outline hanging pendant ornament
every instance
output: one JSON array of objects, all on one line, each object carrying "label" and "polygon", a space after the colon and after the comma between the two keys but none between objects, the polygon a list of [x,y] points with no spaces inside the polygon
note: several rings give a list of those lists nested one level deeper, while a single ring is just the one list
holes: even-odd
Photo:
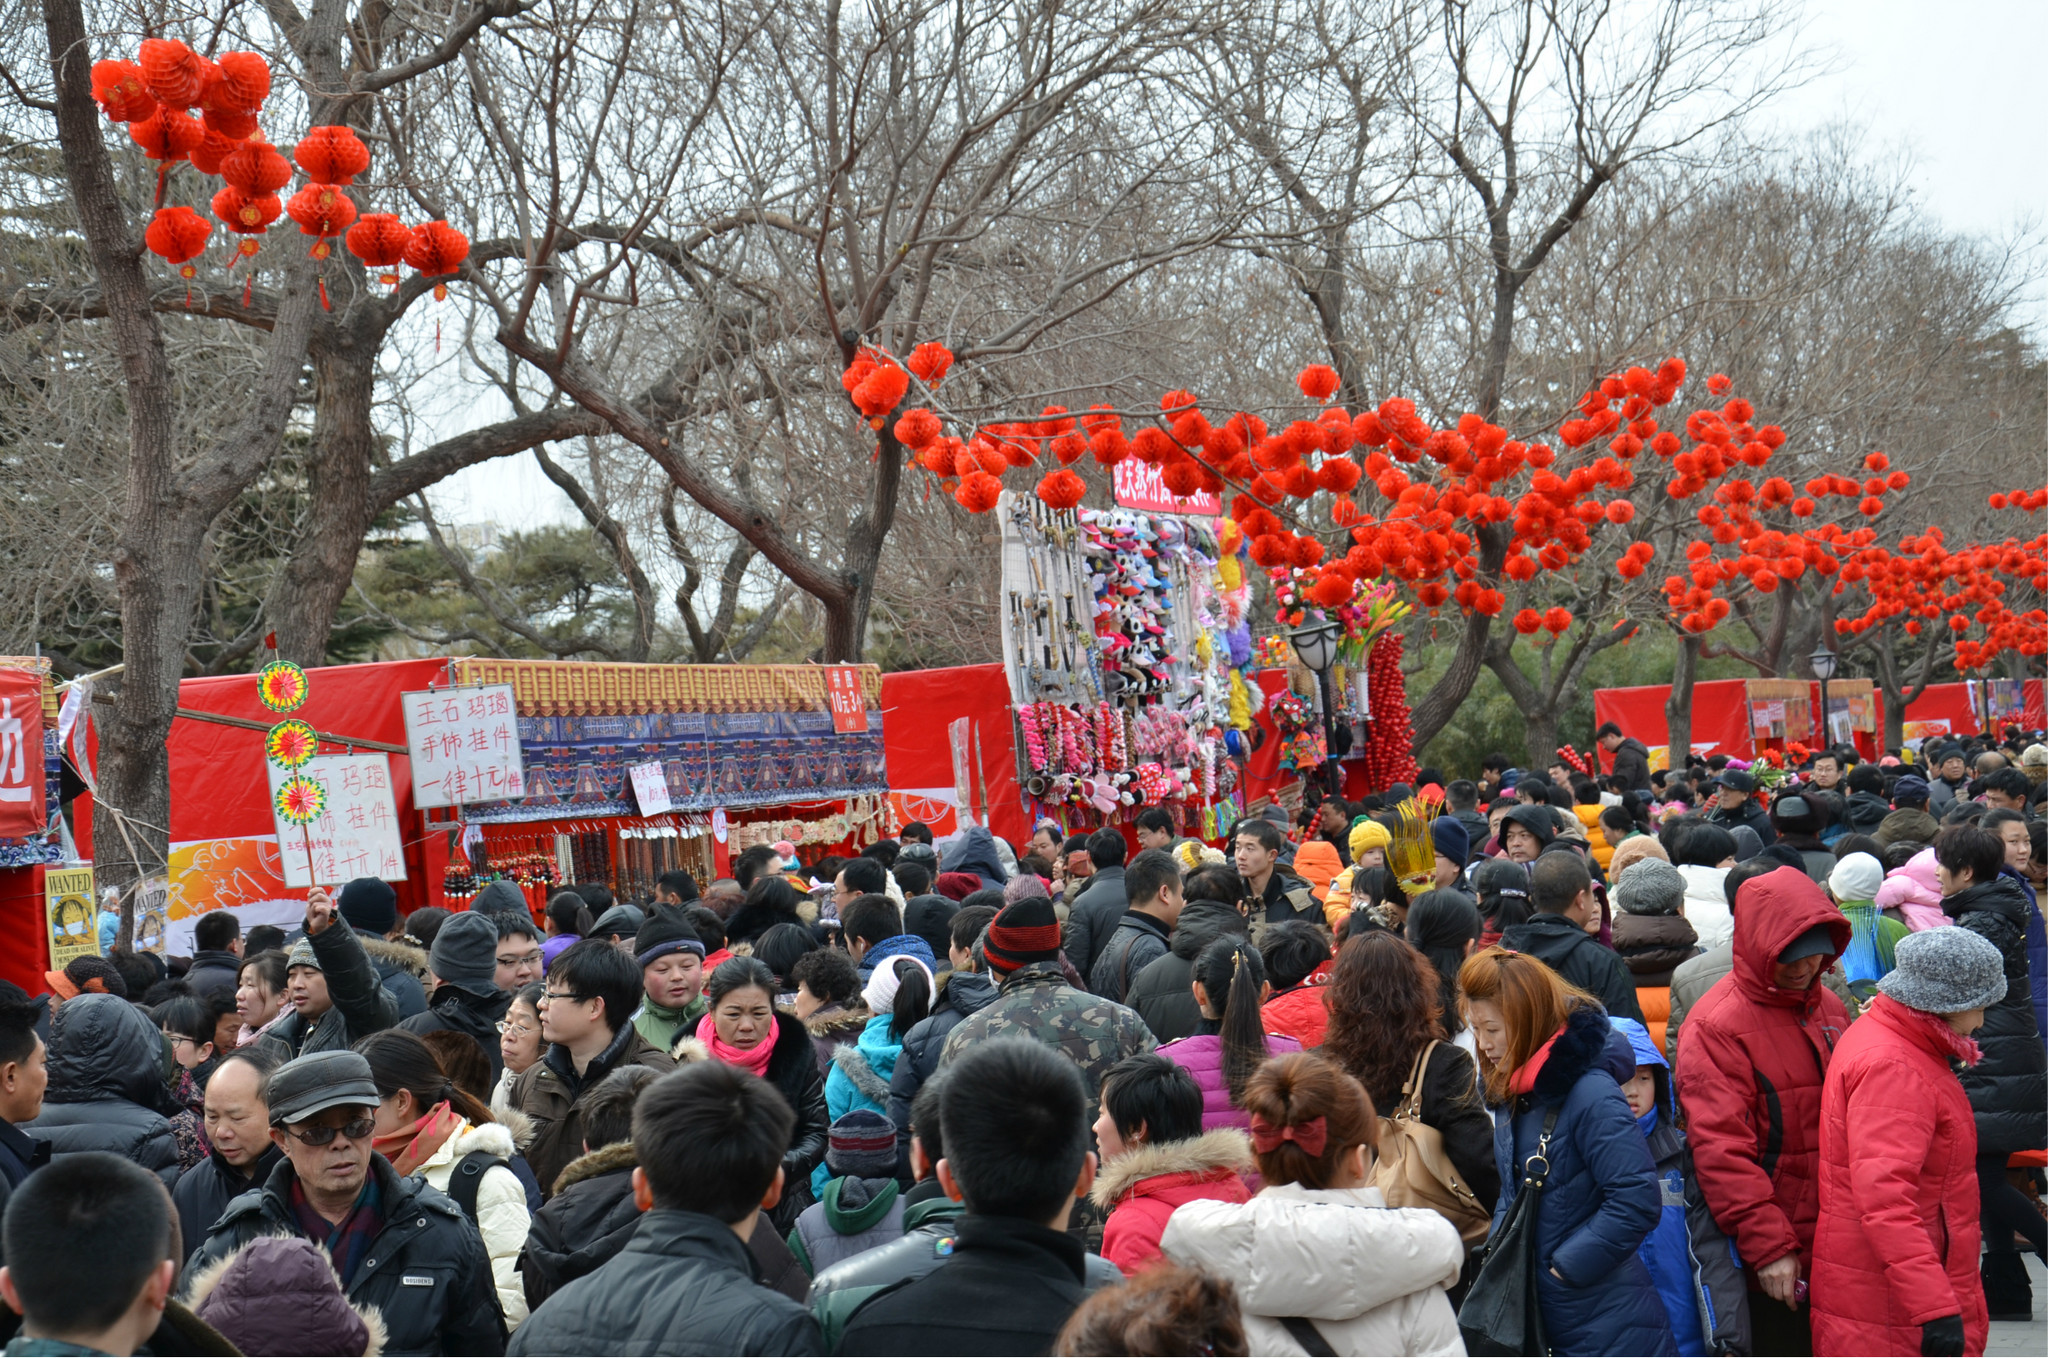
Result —
[{"label": "hanging pendant ornament", "polygon": [[265,747],[267,757],[274,763],[287,770],[295,770],[303,766],[317,753],[319,742],[318,735],[308,723],[297,719],[289,719],[272,727],[266,738]]},{"label": "hanging pendant ornament", "polygon": [[309,681],[303,669],[290,661],[277,660],[266,664],[259,673],[258,697],[265,707],[274,712],[285,713],[295,711],[305,702],[309,692]]},{"label": "hanging pendant ornament", "polygon": [[326,794],[322,785],[307,777],[295,774],[280,784],[273,800],[276,814],[288,823],[302,827],[308,826],[325,812]]}]

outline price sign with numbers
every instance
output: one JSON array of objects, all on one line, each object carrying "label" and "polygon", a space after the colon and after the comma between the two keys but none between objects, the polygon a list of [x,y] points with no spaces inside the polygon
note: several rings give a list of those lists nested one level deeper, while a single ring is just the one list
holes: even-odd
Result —
[{"label": "price sign with numbers", "polygon": [[859,668],[852,666],[831,666],[826,669],[827,691],[835,733],[855,733],[868,731],[866,702]]},{"label": "price sign with numbers", "polygon": [[657,761],[628,767],[628,776],[642,815],[652,816],[671,810],[672,803],[663,765]]},{"label": "price sign with numbers", "polygon": [[526,795],[515,705],[511,685],[480,685],[401,694],[416,806],[422,808],[517,799]]},{"label": "price sign with numbers", "polygon": [[[405,880],[406,872],[387,755],[377,754],[315,756],[296,772],[324,787],[326,796],[321,815],[302,828],[279,821],[276,828],[285,884],[290,887],[342,884],[360,877],[375,877],[390,881]],[[272,791],[291,774],[266,760]]]}]

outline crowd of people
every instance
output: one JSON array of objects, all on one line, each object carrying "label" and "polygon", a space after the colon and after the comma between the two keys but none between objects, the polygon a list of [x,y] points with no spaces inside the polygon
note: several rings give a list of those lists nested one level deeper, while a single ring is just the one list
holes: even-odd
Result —
[{"label": "crowd of people", "polygon": [[1018,845],[975,825],[939,843],[917,823],[853,856],[800,861],[793,844],[751,847],[708,886],[674,871],[636,903],[594,884],[558,891],[538,914],[511,881],[488,882],[466,909],[399,912],[392,888],[370,878],[311,892],[299,927],[242,929],[231,911],[202,914],[189,960],[123,953],[74,960],[37,996],[0,982],[0,1276],[11,1353],[1452,1354],[1981,1354],[1991,1319],[2032,1315],[2023,1250],[2048,1257],[2039,1193],[2048,1144],[2048,945],[2041,914],[2048,745],[1983,741],[1872,761],[1825,749],[1787,769],[1720,758],[1653,773],[1641,744],[1605,727],[1609,775],[1488,758],[1471,780],[1430,771],[1372,798],[1250,807],[1218,848],[1189,837],[1165,807],[1092,831],[1042,822]]}]

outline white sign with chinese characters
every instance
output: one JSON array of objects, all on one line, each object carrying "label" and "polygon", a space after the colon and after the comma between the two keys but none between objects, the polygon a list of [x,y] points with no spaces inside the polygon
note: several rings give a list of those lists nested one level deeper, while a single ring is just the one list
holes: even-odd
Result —
[{"label": "white sign with chinese characters", "polygon": [[672,805],[664,769],[660,762],[651,762],[629,767],[628,773],[642,816],[651,816],[669,811]]},{"label": "white sign with chinese characters", "polygon": [[[401,881],[407,877],[387,755],[381,753],[315,756],[296,772],[324,787],[327,797],[322,815],[303,828],[277,819],[276,828],[285,884],[291,888],[344,883],[363,876]],[[272,793],[291,774],[266,760]]]},{"label": "white sign with chinese characters", "polygon": [[481,685],[401,694],[416,807],[424,808],[518,799],[526,795],[513,691],[511,685]]}]

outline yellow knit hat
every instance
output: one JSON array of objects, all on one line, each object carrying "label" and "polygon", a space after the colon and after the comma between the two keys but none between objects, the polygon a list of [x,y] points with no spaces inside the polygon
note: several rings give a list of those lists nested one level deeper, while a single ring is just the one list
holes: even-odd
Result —
[{"label": "yellow knit hat", "polygon": [[1384,851],[1392,843],[1392,836],[1385,826],[1370,818],[1364,818],[1355,823],[1349,832],[1348,843],[1353,863],[1359,861],[1365,853],[1378,849]]}]

